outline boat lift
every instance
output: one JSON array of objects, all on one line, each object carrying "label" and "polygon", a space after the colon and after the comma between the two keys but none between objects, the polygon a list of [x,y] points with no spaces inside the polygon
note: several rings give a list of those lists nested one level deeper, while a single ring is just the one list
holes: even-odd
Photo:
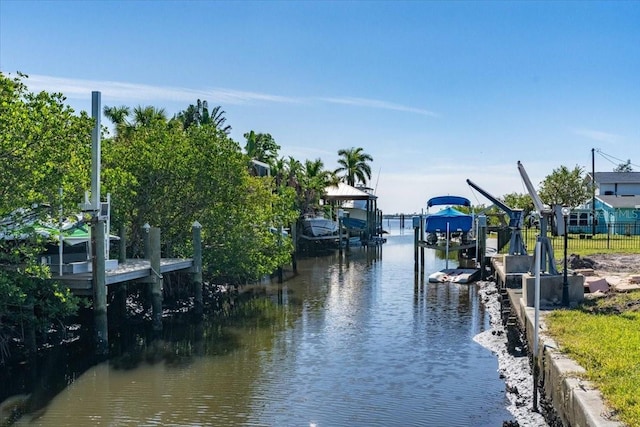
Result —
[{"label": "boat lift", "polygon": [[[554,252],[549,239],[547,235],[549,220],[553,214],[552,210],[544,206],[533,186],[524,167],[520,161],[517,162],[518,169],[527,190],[532,199],[534,206],[540,217],[540,232],[536,240],[541,243],[540,248],[540,255],[538,258],[540,261],[540,271],[547,272],[552,275],[557,275],[558,273],[554,257]],[[531,271],[535,271],[535,264],[531,267]],[[534,264],[536,258],[534,255]]]},{"label": "boat lift", "polygon": [[479,192],[501,209],[508,215],[510,220],[508,225],[511,230],[511,235],[509,245],[509,255],[527,255],[526,246],[522,237],[521,231],[523,226],[524,218],[522,209],[515,209],[511,208],[501,201],[496,198],[474,183],[470,180],[468,178],[466,183]]}]

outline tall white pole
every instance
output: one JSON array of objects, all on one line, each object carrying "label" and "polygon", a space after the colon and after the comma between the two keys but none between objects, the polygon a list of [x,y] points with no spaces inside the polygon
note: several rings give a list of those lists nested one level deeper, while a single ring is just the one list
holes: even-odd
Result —
[{"label": "tall white pole", "polygon": [[540,300],[540,279],[541,269],[540,265],[541,249],[541,242],[537,240],[535,248],[535,284],[534,307],[535,314],[534,315],[534,334],[533,357],[533,410],[537,412],[537,389],[538,367],[538,355],[539,333],[539,322]]},{"label": "tall white pole", "polygon": [[62,186],[59,190],[60,201],[59,214],[59,272],[59,276],[63,276],[63,229],[62,231],[63,223],[63,203],[62,199],[63,195],[63,191]]},{"label": "tall white pole", "polygon": [[92,133],[92,158],[91,195],[92,208],[94,212],[100,212],[100,179],[101,157],[101,92],[97,91],[92,91],[92,117],[94,121],[94,127]]}]

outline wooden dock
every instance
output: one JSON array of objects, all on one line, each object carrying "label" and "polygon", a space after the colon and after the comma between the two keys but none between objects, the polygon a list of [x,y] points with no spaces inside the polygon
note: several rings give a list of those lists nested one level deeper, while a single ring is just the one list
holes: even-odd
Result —
[{"label": "wooden dock", "polygon": [[[128,259],[123,263],[119,263],[116,269],[105,271],[105,285],[107,286],[120,283],[137,281],[146,283],[149,277],[155,275],[152,269],[150,260],[144,259]],[[93,295],[93,272],[87,272],[85,273],[54,275],[52,278],[60,281],[71,290],[74,294],[84,296],[89,296]],[[178,271],[191,272],[194,265],[193,259],[176,259],[166,258],[160,260],[160,268],[159,275]]]}]

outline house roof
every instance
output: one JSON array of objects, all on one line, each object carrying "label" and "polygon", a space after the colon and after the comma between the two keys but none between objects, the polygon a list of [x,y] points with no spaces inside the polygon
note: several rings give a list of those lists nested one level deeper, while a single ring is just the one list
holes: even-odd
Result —
[{"label": "house roof", "polygon": [[330,186],[325,188],[325,194],[323,198],[328,201],[333,200],[367,200],[369,199],[374,200],[378,197],[374,195],[344,183],[340,182],[337,186]]},{"label": "house roof", "polygon": [[594,177],[597,185],[604,184],[627,183],[640,183],[640,172],[595,172]]},{"label": "house roof", "polygon": [[596,198],[607,205],[614,209],[627,208],[635,208],[640,207],[640,195],[627,196],[605,195],[597,195]]}]

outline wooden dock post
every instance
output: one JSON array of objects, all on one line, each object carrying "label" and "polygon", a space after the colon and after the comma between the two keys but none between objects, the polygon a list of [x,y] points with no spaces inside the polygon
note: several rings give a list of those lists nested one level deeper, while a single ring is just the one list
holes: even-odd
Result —
[{"label": "wooden dock post", "polygon": [[[338,240],[339,256],[342,257],[343,253],[343,241],[342,243],[343,237],[343,232],[342,228],[343,228],[342,216],[338,215]],[[346,246],[346,242],[345,240],[345,244]]]},{"label": "wooden dock post", "polygon": [[486,280],[486,255],[487,247],[486,243],[487,233],[487,219],[485,215],[479,215],[477,219],[478,223],[478,234],[476,237],[476,242],[479,260],[479,265],[481,273],[481,280]]},{"label": "wooden dock post", "polygon": [[161,265],[161,252],[160,229],[156,227],[150,227],[149,234],[149,257],[151,273],[149,280],[152,300],[152,323],[154,331],[158,331],[162,330],[163,281],[160,273]]},{"label": "wooden dock post", "polygon": [[119,233],[119,257],[118,259],[119,263],[125,263],[126,261],[126,230],[124,225],[123,224],[120,228]]},{"label": "wooden dock post", "polygon": [[94,216],[91,223],[92,267],[92,284],[93,302],[96,354],[100,356],[108,355],[108,328],[107,305],[107,292],[105,276],[105,221],[98,216]]},{"label": "wooden dock post", "polygon": [[291,256],[292,260],[292,268],[294,273],[297,274],[297,249],[298,251],[297,244],[297,221],[294,221],[293,226],[291,226],[291,236],[293,244],[293,251]]},{"label": "wooden dock post", "polygon": [[415,224],[414,225],[414,270],[417,275],[419,271],[419,228],[420,227]]},{"label": "wooden dock post", "polygon": [[[423,219],[424,219],[422,215],[420,215],[419,220],[420,221],[419,228],[420,232],[419,241],[424,241],[424,229],[425,223]],[[424,274],[425,258],[425,250],[424,246],[420,246],[420,257],[421,269],[420,269]]]},{"label": "wooden dock post", "polygon": [[195,221],[192,226],[193,244],[194,253],[193,254],[192,280],[195,290],[195,305],[194,310],[196,317],[201,317],[203,313],[203,292],[202,261],[201,224],[197,221]]}]

